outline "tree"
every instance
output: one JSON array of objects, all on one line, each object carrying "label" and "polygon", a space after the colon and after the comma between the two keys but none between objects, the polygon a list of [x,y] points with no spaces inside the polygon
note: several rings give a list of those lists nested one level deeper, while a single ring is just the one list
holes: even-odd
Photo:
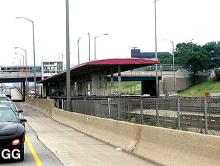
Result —
[{"label": "tree", "polygon": [[175,54],[177,58],[175,59],[179,60],[175,62],[184,65],[182,66],[189,67],[193,73],[193,84],[197,83],[196,82],[196,75],[198,71],[209,69],[210,65],[210,59],[207,55],[207,53],[205,49],[199,45],[196,44],[191,42],[187,42],[189,43],[180,43],[176,45],[176,52]]},{"label": "tree", "polygon": [[210,42],[206,43],[203,47],[206,51],[208,56],[211,60],[210,63],[210,67],[214,69],[215,68],[220,67],[220,42]]}]

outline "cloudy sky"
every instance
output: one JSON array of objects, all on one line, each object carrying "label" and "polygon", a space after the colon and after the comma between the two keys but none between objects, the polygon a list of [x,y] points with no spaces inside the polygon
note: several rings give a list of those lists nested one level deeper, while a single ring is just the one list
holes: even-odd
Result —
[{"label": "cloudy sky", "polygon": [[[154,51],[154,0],[70,0],[70,35],[71,57],[71,64],[77,64],[77,39],[81,36],[80,45],[80,50],[81,62],[88,62],[88,31],[91,35],[91,59],[94,59],[94,48],[93,41],[95,36],[105,33],[110,35],[97,38],[97,59],[112,58],[130,57],[130,47],[137,47],[144,51]],[[23,54],[22,50],[15,50],[14,47],[21,47],[28,50],[28,64],[33,64],[32,41],[32,34],[31,23],[22,19],[14,19],[20,16],[29,18],[35,22],[36,54],[36,63],[40,64],[41,60],[61,59],[62,54],[65,62],[65,0],[1,0],[0,5],[0,19],[1,23],[0,30],[0,65],[19,65],[21,56],[15,55],[16,52]],[[220,12],[219,8],[220,4],[220,0],[159,0],[157,3],[157,20],[158,26],[157,30],[158,36],[158,51],[167,51],[171,52],[171,43],[162,39],[167,39],[171,40],[175,43],[192,41],[198,44],[203,44],[210,41],[220,41],[220,24],[219,20]]]}]

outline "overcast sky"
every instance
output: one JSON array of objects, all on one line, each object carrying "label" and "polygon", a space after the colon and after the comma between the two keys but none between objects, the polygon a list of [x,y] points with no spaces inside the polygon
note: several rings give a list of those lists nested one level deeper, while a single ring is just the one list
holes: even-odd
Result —
[{"label": "overcast sky", "polygon": [[[112,58],[119,58],[130,57],[130,47],[137,47],[144,51],[154,51],[154,0],[70,0],[70,30],[71,64],[77,64],[77,39],[81,36],[80,45],[80,50],[81,62],[88,62],[88,31],[91,35],[91,59],[94,59],[94,49],[93,40],[95,36],[105,33],[110,35],[97,38],[97,59]],[[33,64],[32,41],[32,34],[31,23],[22,19],[15,19],[15,17],[21,16],[29,18],[35,22],[36,54],[36,63],[40,64],[42,60],[61,59],[63,53],[65,59],[65,0],[1,0],[0,5],[0,18],[1,22],[0,31],[0,65],[19,65],[21,57],[13,53],[18,52],[23,54],[22,50],[14,50],[15,46],[21,47],[28,50],[28,64]],[[157,19],[158,47],[158,51],[167,51],[171,52],[172,46],[168,41],[164,41],[165,38],[171,40],[175,43],[192,41],[198,44],[203,44],[210,41],[220,41],[220,24],[219,20],[220,12],[219,8],[220,4],[220,0],[159,0],[157,3]]]}]

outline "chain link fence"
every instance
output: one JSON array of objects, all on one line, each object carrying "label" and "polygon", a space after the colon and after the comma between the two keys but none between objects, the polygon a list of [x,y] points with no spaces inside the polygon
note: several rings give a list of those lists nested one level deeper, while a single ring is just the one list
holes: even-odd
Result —
[{"label": "chain link fence", "polygon": [[[71,111],[75,112],[99,117],[125,121],[135,123],[147,125],[157,126],[175,129],[211,134],[220,135],[220,98],[207,98],[177,97],[179,98],[172,97],[167,98],[118,98],[88,99],[75,99],[71,101]],[[62,99],[56,99],[56,105],[57,107],[65,110],[66,106],[66,101]]]}]

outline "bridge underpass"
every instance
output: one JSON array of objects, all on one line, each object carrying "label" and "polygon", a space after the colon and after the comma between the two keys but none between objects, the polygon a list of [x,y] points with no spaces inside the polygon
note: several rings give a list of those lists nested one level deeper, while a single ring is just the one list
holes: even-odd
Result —
[{"label": "bridge underpass", "polygon": [[[25,100],[25,94],[29,92],[27,91],[29,86],[28,86],[30,82],[34,82],[34,73],[27,73],[27,79],[26,77],[26,73],[24,72],[0,72],[0,83],[20,83],[21,85],[21,93],[23,96],[23,100]],[[41,73],[36,73],[36,82],[40,81],[41,79]],[[27,80],[27,84],[25,87],[25,83]]]}]

